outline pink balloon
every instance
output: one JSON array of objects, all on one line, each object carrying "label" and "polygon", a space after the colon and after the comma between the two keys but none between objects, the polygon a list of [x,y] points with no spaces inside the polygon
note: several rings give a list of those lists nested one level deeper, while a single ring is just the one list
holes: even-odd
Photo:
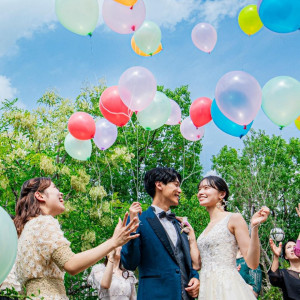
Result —
[{"label": "pink balloon", "polygon": [[107,120],[103,118],[100,119],[96,121],[96,130],[95,135],[93,140],[97,147],[101,150],[105,150],[112,146],[116,140],[118,132],[117,127],[117,126],[111,123]]},{"label": "pink balloon", "polygon": [[113,0],[104,0],[102,8],[102,13],[104,21],[107,25],[110,28],[114,31],[121,34],[128,34],[132,33],[136,30],[141,26],[145,19],[146,13],[145,5],[143,0],[138,0],[135,5],[131,7],[123,5]]},{"label": "pink balloon", "polygon": [[143,67],[136,66],[128,69],[122,74],[119,80],[118,86],[118,90],[121,98],[124,104],[132,110],[136,112],[140,111],[146,108],[153,100],[157,89],[157,85],[156,80],[153,74],[147,69]]},{"label": "pink balloon", "polygon": [[192,141],[196,141],[200,140],[203,136],[205,131],[204,127],[196,127],[193,123],[190,117],[187,117],[187,118],[183,120],[180,126],[180,131],[183,137],[188,140]]},{"label": "pink balloon", "polygon": [[255,118],[261,106],[262,100],[262,93],[261,88],[259,84],[255,78],[251,75],[245,72],[241,71],[234,71],[227,73],[218,81],[215,92],[215,99],[219,108],[224,115],[233,122],[243,126],[250,124]]},{"label": "pink balloon", "polygon": [[193,42],[196,47],[203,51],[207,53],[210,53],[214,48],[216,44],[217,40],[217,33],[214,27],[211,25],[207,23],[199,23],[193,28],[191,36]]},{"label": "pink balloon", "polygon": [[180,124],[181,120],[181,111],[180,107],[177,102],[173,101],[175,100],[170,99],[171,105],[171,112],[170,116],[165,124],[168,125],[175,125]]}]

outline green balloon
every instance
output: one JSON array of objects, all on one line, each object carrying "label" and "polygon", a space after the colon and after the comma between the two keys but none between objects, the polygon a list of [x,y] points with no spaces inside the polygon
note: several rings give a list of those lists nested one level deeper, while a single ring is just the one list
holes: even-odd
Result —
[{"label": "green balloon", "polygon": [[147,130],[154,130],[160,127],[165,124],[169,117],[171,113],[171,102],[169,98],[164,94],[161,92],[157,91],[153,100],[145,109],[137,113],[137,119],[141,126],[145,128]]},{"label": "green balloon", "polygon": [[158,25],[153,22],[149,21],[145,21],[142,25],[134,34],[134,40],[139,49],[146,53],[146,54],[150,54],[150,55],[156,51],[159,46],[161,42],[161,31]]},{"label": "green balloon", "polygon": [[89,159],[91,155],[92,149],[92,147],[91,140],[79,140],[75,138],[70,134],[70,133],[66,136],[64,144],[66,152],[73,158],[75,159],[84,161]]},{"label": "green balloon", "polygon": [[262,108],[264,112],[271,121],[282,128],[290,124],[299,116],[300,112],[300,82],[293,78],[288,76],[278,76],[268,81],[264,86],[262,90]]},{"label": "green balloon", "polygon": [[17,253],[18,239],[16,229],[14,224],[11,218],[1,206],[0,209],[0,264],[0,285],[4,281],[14,265]]},{"label": "green balloon", "polygon": [[64,27],[73,32],[80,35],[91,35],[96,27],[98,21],[99,13],[99,6],[97,0],[55,0],[55,8],[56,14],[60,22]]}]

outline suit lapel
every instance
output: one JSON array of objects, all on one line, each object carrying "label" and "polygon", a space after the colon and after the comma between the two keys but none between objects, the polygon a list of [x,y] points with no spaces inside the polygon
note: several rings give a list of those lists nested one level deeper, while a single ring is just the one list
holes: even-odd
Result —
[{"label": "suit lapel", "polygon": [[150,217],[148,217],[146,218],[149,223],[149,224],[159,239],[170,255],[175,262],[177,263],[175,255],[166,232],[164,228],[152,210],[152,208],[150,212],[149,210]]}]

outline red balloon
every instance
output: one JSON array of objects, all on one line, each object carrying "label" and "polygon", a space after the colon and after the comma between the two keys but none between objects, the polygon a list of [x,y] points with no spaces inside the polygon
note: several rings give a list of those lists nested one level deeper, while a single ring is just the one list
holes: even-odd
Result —
[{"label": "red balloon", "polygon": [[119,95],[118,88],[118,86],[112,86],[108,88],[101,94],[101,95],[99,103],[99,107],[101,112],[106,119],[112,123],[116,125],[121,127],[125,125],[129,121],[131,117],[133,112],[124,104]]},{"label": "red balloon", "polygon": [[77,139],[82,140],[88,140],[93,138],[95,134],[96,128],[95,123],[92,117],[92,116],[87,113],[83,112],[76,112],[69,118],[68,125],[68,129],[71,135]]},{"label": "red balloon", "polygon": [[212,100],[209,98],[205,97],[201,97],[199,98],[198,98],[191,104],[190,109],[190,117],[193,123],[196,127],[200,127],[208,123],[212,120],[211,113],[211,108]]}]

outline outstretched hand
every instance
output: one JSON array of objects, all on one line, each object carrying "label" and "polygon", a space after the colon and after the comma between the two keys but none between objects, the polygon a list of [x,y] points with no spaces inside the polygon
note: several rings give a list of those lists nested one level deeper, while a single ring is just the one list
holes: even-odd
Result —
[{"label": "outstretched hand", "polygon": [[282,248],[282,244],[280,241],[278,248],[272,239],[270,238],[269,242],[270,244],[271,249],[274,255],[274,256],[279,257],[281,253]]},{"label": "outstretched hand", "polygon": [[130,234],[136,232],[137,229],[139,225],[137,217],[132,219],[128,225],[126,226],[127,221],[128,217],[128,212],[126,212],[123,221],[119,218],[119,222],[115,228],[112,238],[115,244],[115,247],[121,246],[125,244],[129,241],[138,237],[139,237],[139,234],[136,234],[132,235]]},{"label": "outstretched hand", "polygon": [[258,225],[266,221],[270,213],[269,207],[263,206],[260,210],[253,215],[251,219],[251,226],[253,227]]}]

